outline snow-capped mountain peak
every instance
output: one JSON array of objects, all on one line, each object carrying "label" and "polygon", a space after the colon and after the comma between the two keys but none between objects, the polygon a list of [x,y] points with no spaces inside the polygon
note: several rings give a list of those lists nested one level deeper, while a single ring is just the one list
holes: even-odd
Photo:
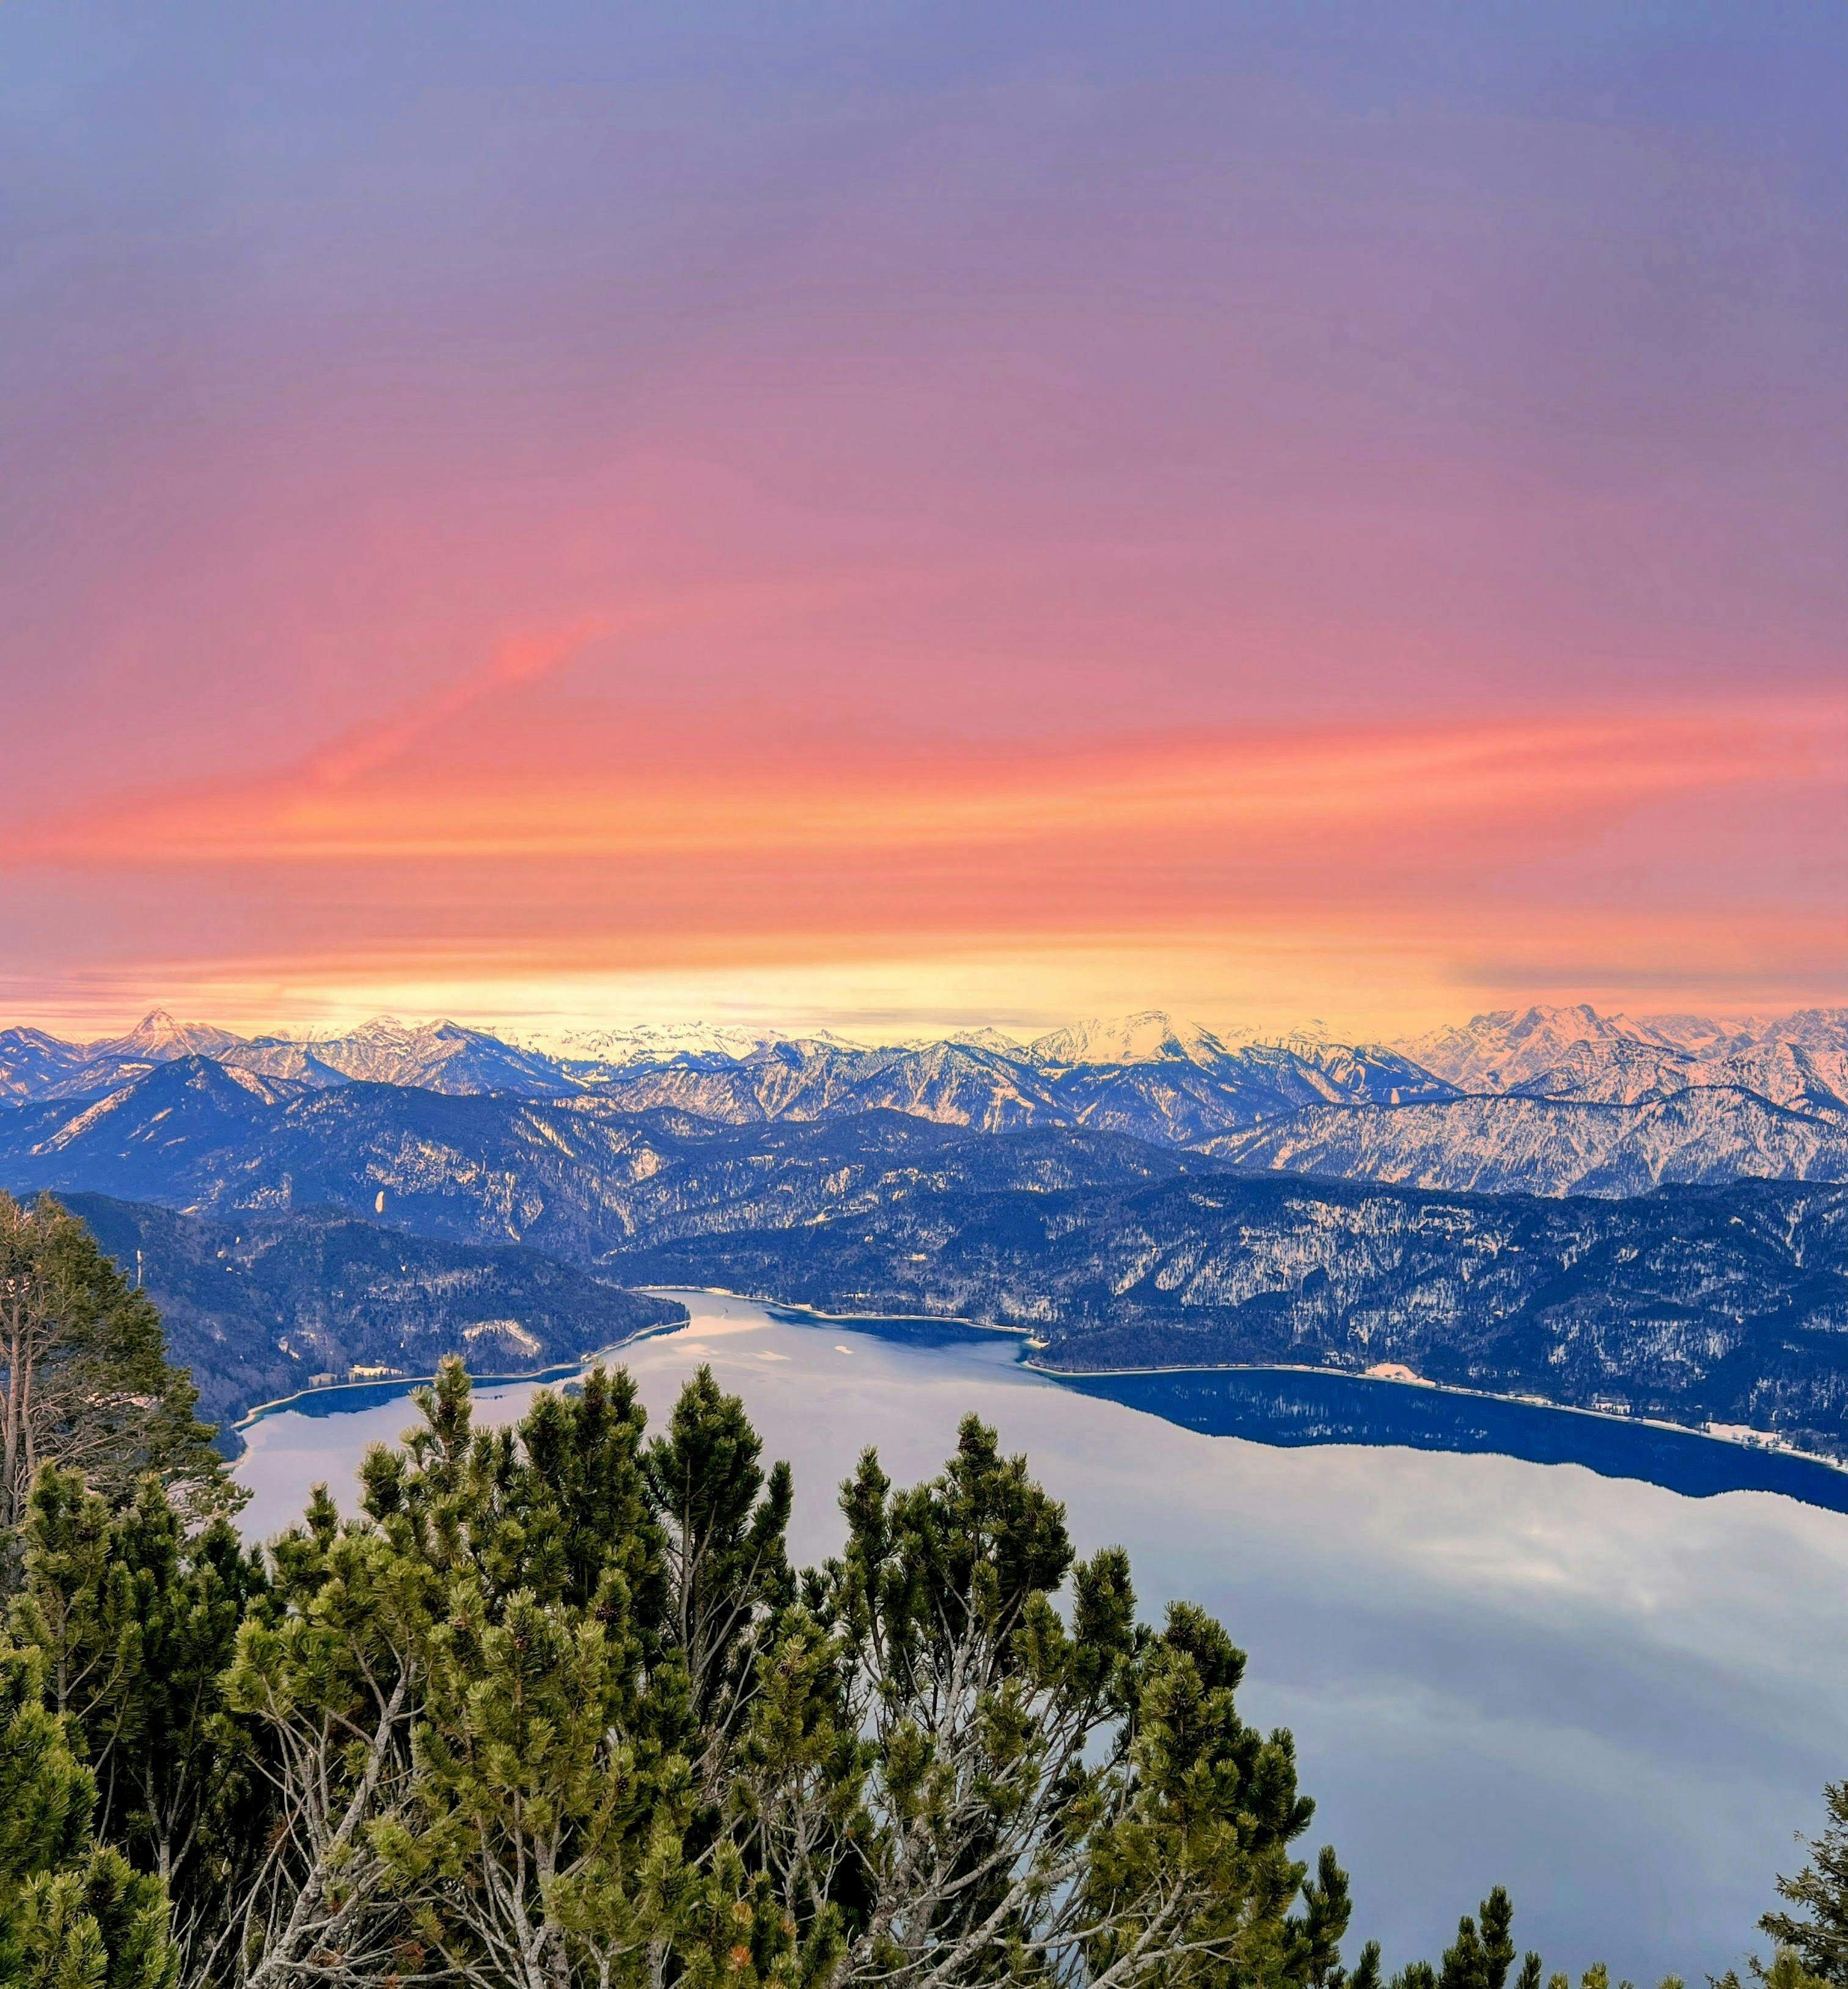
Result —
[{"label": "snow-capped mountain peak", "polygon": [[190,1055],[215,1056],[239,1045],[244,1039],[231,1032],[209,1025],[181,1024],[163,1008],[151,1010],[126,1035],[90,1044],[90,1055],[151,1062],[173,1060]]},{"label": "snow-capped mountain peak", "polygon": [[696,1020],[681,1024],[637,1024],[629,1026],[573,1030],[554,1037],[532,1039],[531,1046],[573,1062],[615,1066],[656,1064],[683,1055],[744,1058],[775,1039],[769,1032],[730,1025],[717,1025]]},{"label": "snow-capped mountain peak", "polygon": [[[870,1048],[827,1033],[791,1038],[714,1024],[620,1025],[532,1047],[450,1020],[415,1023],[381,1015],[344,1033],[279,1034],[249,1041],[153,1013],[127,1038],[83,1047],[29,1030],[0,1031],[0,1115],[66,1100],[83,1106],[152,1084],[155,1110],[167,1110],[166,1081],[185,1077],[189,1097],[205,1085],[225,1106],[268,1088],[306,1102],[351,1086],[525,1100],[567,1100],[588,1114],[670,1113],[713,1127],[900,1114],[987,1130],[1052,1127],[1192,1149],[1255,1165],[1495,1191],[1636,1192],[1663,1181],[1728,1178],[1738,1173],[1848,1179],[1848,1013],[1819,1008],[1771,1022],[1608,1015],[1584,1005],[1494,1011],[1399,1049],[1346,1042],[1317,1022],[1280,1032],[1213,1032],[1158,1009],[1073,1025],[1023,1046],[998,1030],[965,1031],[960,1039]],[[412,1113],[411,1102],[385,1100],[341,1109]]]},{"label": "snow-capped mountain peak", "polygon": [[1499,1010],[1476,1015],[1467,1025],[1445,1026],[1397,1045],[1413,1059],[1468,1092],[1504,1092],[1538,1079],[1568,1060],[1577,1045],[1640,1041],[1656,1047],[1672,1047],[1662,1035],[1625,1016],[1602,1015],[1587,1004],[1566,1005],[1534,1005],[1522,1011]]},{"label": "snow-capped mountain peak", "polygon": [[1087,1019],[1037,1039],[1027,1046],[1028,1055],[1036,1062],[1052,1065],[1111,1064],[1129,1065],[1182,1060],[1208,1069],[1224,1060],[1228,1052],[1219,1038],[1198,1024],[1177,1021],[1163,1010],[1148,1010],[1121,1018]]},{"label": "snow-capped mountain peak", "polygon": [[417,1026],[408,1024],[395,1016],[382,1014],[373,1017],[342,1035],[329,1039],[362,1044],[396,1044],[454,1028],[454,1025],[442,1020]]}]

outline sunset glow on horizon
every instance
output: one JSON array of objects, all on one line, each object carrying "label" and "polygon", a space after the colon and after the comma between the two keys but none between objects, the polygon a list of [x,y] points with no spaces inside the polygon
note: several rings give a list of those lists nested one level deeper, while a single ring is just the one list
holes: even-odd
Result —
[{"label": "sunset glow on horizon", "polygon": [[680,9],[647,19],[585,6],[0,18],[8,473],[0,545],[0,1019],[101,1035],[156,1003],[242,1029],[334,1025],[385,1010],[527,1028],[697,1015],[883,1039],[991,1022],[1028,1034],[1078,1015],[1160,1006],[1220,1028],[1329,1025],[1373,1039],[1530,1000],[1741,1014],[1848,1001],[1847,161],[1831,83],[1848,51],[1843,17],[1793,8],[1450,10],[1429,5],[1375,21],[1348,9]]}]

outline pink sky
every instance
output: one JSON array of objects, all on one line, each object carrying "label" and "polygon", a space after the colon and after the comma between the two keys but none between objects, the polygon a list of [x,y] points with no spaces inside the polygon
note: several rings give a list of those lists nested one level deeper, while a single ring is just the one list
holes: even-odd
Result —
[{"label": "pink sky", "polygon": [[1848,998],[1848,749],[1843,147],[1822,80],[1843,53],[1839,22],[1742,7],[1677,27],[1561,8],[1475,24],[1298,9],[1109,11],[793,11],[771,29],[727,8],[643,25],[568,8],[293,22],[178,11],[160,32],[131,9],[0,25],[9,476],[1,499],[0,1017],[102,1029],[154,998],[246,1025],[342,1018],[386,1005],[509,1022],[690,1012],[875,1030],[1161,1004],[1226,1025],[1307,1015],[1381,1035],[1525,998],[1739,1011]]}]

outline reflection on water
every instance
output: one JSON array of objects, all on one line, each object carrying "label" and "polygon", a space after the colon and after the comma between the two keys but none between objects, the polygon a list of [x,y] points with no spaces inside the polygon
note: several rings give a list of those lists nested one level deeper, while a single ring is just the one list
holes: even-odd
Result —
[{"label": "reflection on water", "polygon": [[[1333,1841],[1355,1875],[1357,1934],[1378,1933],[1392,1961],[1436,1951],[1491,1883],[1514,1891],[1518,1937],[1574,1974],[1597,1954],[1636,1981],[1722,1970],[1745,1947],[1796,1828],[1816,1822],[1822,1781],[1848,1770],[1848,1519],[1724,1476],[1794,1462],[1606,1421],[1314,1376],[1098,1377],[1076,1388],[1021,1368],[1012,1337],[941,1325],[836,1320],[692,1292],[690,1327],[622,1350],[657,1421],[693,1367],[708,1361],[797,1472],[796,1551],[809,1559],[839,1544],[835,1489],[867,1442],[901,1482],[933,1471],[969,1409],[993,1423],[1066,1505],[1082,1547],[1119,1540],[1131,1550],[1145,1614],[1185,1594],[1214,1609],[1250,1652],[1246,1715],[1294,1730],[1305,1786],[1319,1802],[1310,1845]],[[348,1499],[365,1447],[400,1432],[409,1410],[401,1391],[332,1414],[327,1397],[259,1419],[238,1472],[254,1491],[246,1524],[260,1534],[286,1523],[317,1479]],[[520,1414],[537,1384],[484,1386],[480,1413],[500,1421]]]},{"label": "reflection on water", "polygon": [[1269,1370],[1070,1377],[1067,1384],[1205,1432],[1283,1445],[1356,1444],[1503,1455],[1536,1463],[1579,1465],[1606,1476],[1638,1479],[1688,1496],[1707,1496],[1731,1491],[1768,1491],[1848,1514],[1848,1472],[1796,1455],[1754,1449],[1687,1432],[1453,1391],[1329,1374]]},{"label": "reflection on water", "polygon": [[[1061,1385],[1123,1404],[1207,1434],[1283,1446],[1356,1445],[1498,1455],[1541,1464],[1576,1464],[1606,1476],[1636,1479],[1692,1497],[1738,1491],[1766,1491],[1848,1514],[1848,1472],[1798,1454],[1754,1449],[1680,1429],[1456,1391],[1287,1367],[1086,1374],[1047,1374]],[[1012,1344],[1008,1359],[1025,1344],[1020,1337],[948,1320],[894,1318],[854,1320],[854,1330],[910,1346],[968,1347]],[[767,1306],[773,1319],[813,1325],[819,1316],[802,1308]]]}]

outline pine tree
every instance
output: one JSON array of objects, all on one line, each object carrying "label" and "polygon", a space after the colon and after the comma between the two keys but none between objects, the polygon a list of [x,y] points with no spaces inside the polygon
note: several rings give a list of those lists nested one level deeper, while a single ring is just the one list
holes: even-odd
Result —
[{"label": "pine tree", "polygon": [[[422,1429],[367,1462],[363,1515],[343,1523],[324,1500],[276,1547],[273,1617],[246,1625],[228,1693],[282,1761],[279,1845],[236,1957],[253,1986],[307,1961],[345,1980],[429,1975],[504,1989],[663,1982],[833,1989],[901,1977],[915,1989],[960,1989],[1084,1977],[1117,1989],[1244,1980],[1282,1989],[1334,1985],[1350,1909],[1346,1875],[1326,1853],[1312,1878],[1289,1848],[1310,1821],[1288,1735],[1249,1729],[1234,1704],[1244,1658],[1203,1611],[1177,1606],[1158,1632],[1138,1625],[1125,1558],[1116,1550],[1076,1563],[1060,1507],[972,1421],[938,1479],[895,1493],[870,1455],[846,1491],[846,1552],[798,1581],[785,1555],[788,1474],[768,1469],[741,1408],[702,1371],[652,1443],[627,1378],[592,1376],[578,1398],[544,1398],[517,1431],[476,1431],[465,1374],[449,1367],[424,1399]],[[1070,1577],[1070,1626],[1053,1599]]]},{"label": "pine tree", "polygon": [[270,1814],[252,1869],[207,1938],[195,1943],[190,1975],[200,1984],[273,1989],[309,1979],[367,1984],[398,1974],[403,1916],[391,1900],[386,1838],[413,1807],[412,1732],[419,1686],[417,1655],[443,1594],[437,1571],[368,1525],[343,1522],[323,1487],[317,1487],[303,1522],[273,1542],[271,1586],[263,1605],[246,1613],[223,1686],[225,1708],[246,1734],[266,1780]]},{"label": "pine tree", "polygon": [[784,1544],[793,1494],[788,1466],[778,1463],[767,1477],[760,1467],[761,1445],[738,1398],[722,1394],[709,1367],[702,1367],[681,1392],[665,1435],[649,1445],[643,1459],[646,1497],[661,1540],[665,1586],[664,1646],[684,1669],[690,1715],[701,1729],[700,1754],[709,1757],[730,1741],[748,1682],[754,1647],[751,1634],[764,1614],[789,1601],[793,1591]]},{"label": "pine tree", "polygon": [[48,1704],[62,1715],[100,1791],[97,1831],[162,1880],[175,1903],[178,1925],[190,1936],[248,1862],[256,1801],[246,1740],[225,1715],[222,1686],[240,1625],[266,1589],[261,1554],[249,1552],[222,1518],[188,1535],[158,1479],[145,1479],[133,1505],[116,1513],[73,1473],[48,1465],[33,1488],[25,1531],[22,1589],[11,1609],[14,1635],[45,1654]]},{"label": "pine tree", "polygon": [[[1511,1937],[1512,1906],[1505,1889],[1497,1886],[1481,1904],[1480,1930],[1476,1919],[1465,1915],[1460,1921],[1456,1942],[1444,1953],[1438,1975],[1439,1989],[1504,1989],[1517,1950]],[[1529,1954],[1524,1974],[1538,1980],[1541,1967],[1538,1956]]]},{"label": "pine tree", "polygon": [[[664,1950],[682,1894],[699,1889],[678,1848],[693,1804],[689,1755],[699,1752],[684,1659],[666,1664],[670,1628],[687,1613],[669,1602],[666,1537],[651,1516],[642,1445],[644,1418],[628,1376],[592,1373],[578,1396],[542,1395],[517,1432],[472,1431],[466,1374],[449,1364],[424,1402],[426,1425],[401,1452],[375,1452],[366,1465],[365,1512],[385,1538],[435,1571],[443,1592],[415,1646],[415,1800],[374,1834],[391,1862],[402,1962],[429,1957],[460,1979],[525,1989],[635,1977],[641,1955]],[[671,1671],[667,1713],[648,1706],[649,1669]]]},{"label": "pine tree", "polygon": [[[1829,1784],[1825,1792],[1827,1821],[1818,1837],[1799,1839],[1810,1853],[1809,1861],[1795,1876],[1778,1879],[1777,1892],[1795,1911],[1773,1910],[1763,1916],[1759,1926],[1806,1974],[1840,1989],[1848,1989],[1848,1780]],[[1760,1970],[1767,1981],[1772,1971]]]},{"label": "pine tree", "polygon": [[[896,1489],[869,1451],[840,1496],[847,1537],[838,1557],[798,1574],[786,1556],[789,1473],[766,1464],[742,1407],[701,1370],[653,1441],[629,1377],[594,1373],[576,1395],[544,1393],[517,1429],[476,1428],[466,1374],[452,1362],[420,1398],[421,1425],[365,1461],[361,1511],[345,1520],[318,1487],[302,1522],[253,1557],[222,1520],[196,1525],[151,1476],[125,1501],[54,1465],[33,1486],[11,1619],[34,1649],[9,1660],[10,1718],[0,1733],[0,1879],[12,1872],[0,1981],[149,1989],[264,1989],[461,1984],[481,1989],[1052,1989],[1059,1983],[1117,1989],[1381,1989],[1378,1944],[1344,1970],[1349,1881],[1328,1847],[1309,1865],[1294,1849],[1311,1820],[1287,1731],[1260,1732],[1237,1712],[1245,1657],[1211,1616],[1185,1603],[1143,1625],[1121,1550],[1077,1557],[1060,1506],[974,1418],[937,1478]],[[1515,1953],[1507,1898],[1497,1889],[1442,1958],[1401,1972],[1400,1989],[1506,1989]]]},{"label": "pine tree", "polygon": [[56,1464],[82,1472],[90,1489],[117,1506],[127,1502],[144,1474],[156,1474],[190,1516],[232,1509],[236,1495],[211,1443],[213,1432],[194,1418],[196,1392],[186,1374],[168,1364],[158,1314],[145,1295],[129,1286],[82,1223],[46,1197],[29,1209],[0,1191],[0,1543],[13,1550],[0,1571],[0,1587],[17,1579],[17,1543],[32,1486],[43,1465]]},{"label": "pine tree", "polygon": [[168,1936],[166,1900],[158,1881],[134,1872],[117,1850],[97,1844],[90,1833],[97,1794],[93,1778],[72,1750],[66,1722],[45,1706],[44,1660],[39,1652],[0,1648],[0,1981],[12,1989],[174,1989],[179,1957]]}]

